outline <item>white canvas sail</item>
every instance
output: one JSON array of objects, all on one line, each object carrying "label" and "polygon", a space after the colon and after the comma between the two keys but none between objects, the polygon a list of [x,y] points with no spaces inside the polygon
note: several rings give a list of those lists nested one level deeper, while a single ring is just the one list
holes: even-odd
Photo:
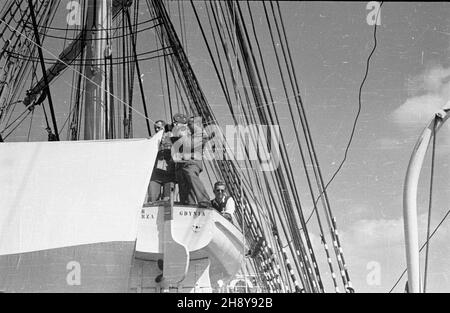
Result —
[{"label": "white canvas sail", "polygon": [[[1,143],[0,148],[0,290],[13,290],[9,277],[28,273],[22,278],[29,280],[23,286],[32,286],[33,272],[31,268],[21,269],[20,266],[34,267],[34,274],[38,275],[39,268],[45,272],[51,271],[65,273],[67,264],[61,260],[61,255],[72,255],[89,268],[94,264],[105,262],[113,272],[115,260],[125,261],[131,264],[137,233],[138,220],[157,153],[162,132],[150,139],[132,140],[22,143]],[[127,248],[115,257],[108,248],[109,243],[115,245],[119,243],[128,243]],[[104,258],[98,253],[94,245],[100,245]],[[116,269],[125,274],[128,268],[121,266]],[[21,280],[14,279],[14,287],[19,286]],[[58,269],[51,268],[52,261]],[[43,291],[52,289],[44,286]],[[65,275],[60,280],[65,283]],[[84,248],[88,249],[89,253],[84,252]],[[94,257],[95,261],[88,259]]]}]

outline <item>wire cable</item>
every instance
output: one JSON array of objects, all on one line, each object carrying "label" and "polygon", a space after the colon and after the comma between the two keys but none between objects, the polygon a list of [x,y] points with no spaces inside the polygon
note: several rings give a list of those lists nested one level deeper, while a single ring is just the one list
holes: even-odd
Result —
[{"label": "wire cable", "polygon": [[[429,238],[422,246],[419,251],[420,253],[423,249],[428,243],[432,238],[437,231],[448,216],[450,213],[450,209],[449,209],[438,225],[436,227],[429,237]],[[391,293],[401,280],[404,275],[407,271],[407,269],[405,269],[400,276],[394,285],[390,290],[389,293]]]},{"label": "wire cable", "polygon": [[425,254],[424,283],[423,292],[426,292],[428,274],[429,252],[429,241],[431,222],[432,198],[433,200],[433,183],[435,163],[436,141],[436,131],[438,121],[436,117],[433,124],[433,140],[432,147],[431,166],[430,183],[429,200],[428,217],[427,228],[426,255]]},{"label": "wire cable", "polygon": [[[366,64],[366,68],[364,76],[359,88],[358,99],[358,106],[357,113],[354,120],[350,136],[345,150],[343,159],[334,173],[330,179],[325,186],[323,190],[316,199],[315,204],[316,205],[328,187],[336,177],[342,168],[347,159],[348,153],[352,143],[356,130],[356,128],[362,108],[362,100],[361,102],[362,94],[362,90],[364,86],[369,73],[370,65],[370,61],[376,49],[377,45],[377,25],[375,22],[373,36],[374,40],[374,44],[372,49],[367,59]],[[377,19],[384,1],[382,1],[378,10],[376,19]],[[308,222],[314,213],[316,211],[313,209],[308,219]]]}]

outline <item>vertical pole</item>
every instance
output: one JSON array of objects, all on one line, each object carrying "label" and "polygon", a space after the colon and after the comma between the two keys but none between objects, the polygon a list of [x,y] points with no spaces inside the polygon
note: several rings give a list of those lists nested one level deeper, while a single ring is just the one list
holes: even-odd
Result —
[{"label": "vertical pole", "polygon": [[87,42],[86,49],[85,76],[86,74],[85,89],[85,107],[84,140],[105,139],[105,134],[107,119],[104,113],[112,111],[106,109],[107,101],[107,95],[109,91],[109,83],[107,83],[106,74],[103,66],[110,51],[107,40],[112,23],[112,0],[92,0],[88,2],[87,15],[87,22],[86,26],[87,32],[86,38]]},{"label": "vertical pole", "polygon": [[403,206],[405,239],[408,279],[407,288],[409,293],[418,293],[422,292],[420,284],[420,263],[417,214],[417,193],[419,178],[421,170],[427,150],[431,140],[440,128],[450,116],[450,100],[435,115],[435,116],[422,133],[414,148],[408,167],[405,180],[403,199]]},{"label": "vertical pole", "polygon": [[[430,126],[425,129],[415,147],[409,163],[405,180],[404,193],[404,220],[405,242],[408,277],[408,289],[410,293],[421,293],[420,280],[420,269],[419,246],[418,230],[417,211],[417,191],[419,178],[425,155],[433,132]],[[434,119],[432,122],[434,128]]]}]

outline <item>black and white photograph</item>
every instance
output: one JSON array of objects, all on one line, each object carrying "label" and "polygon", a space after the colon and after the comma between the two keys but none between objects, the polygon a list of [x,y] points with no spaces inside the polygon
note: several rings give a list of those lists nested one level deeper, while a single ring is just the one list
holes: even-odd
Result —
[{"label": "black and white photograph", "polygon": [[207,311],[230,309],[266,310],[280,308],[287,294],[292,302],[302,298],[296,293],[450,293],[450,161],[450,99],[450,2],[221,0],[0,0],[0,293],[155,293],[167,300],[167,309]]}]

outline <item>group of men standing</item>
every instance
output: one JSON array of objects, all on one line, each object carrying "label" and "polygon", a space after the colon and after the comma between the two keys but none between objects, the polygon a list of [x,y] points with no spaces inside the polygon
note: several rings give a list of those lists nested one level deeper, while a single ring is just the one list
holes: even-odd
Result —
[{"label": "group of men standing", "polygon": [[204,134],[201,123],[193,117],[189,118],[186,115],[178,113],[173,116],[172,124],[168,124],[162,120],[157,121],[154,126],[156,132],[164,131],[160,145],[148,190],[148,202],[155,202],[159,200],[168,201],[170,197],[171,187],[173,183],[178,183],[180,204],[185,205],[197,205],[200,207],[207,208],[211,207],[215,209],[230,221],[235,209],[234,200],[226,194],[226,184],[220,181],[215,183],[214,188],[215,198],[210,200],[207,192],[200,178],[200,174],[203,170],[202,156],[204,144],[210,139],[210,136]]}]

